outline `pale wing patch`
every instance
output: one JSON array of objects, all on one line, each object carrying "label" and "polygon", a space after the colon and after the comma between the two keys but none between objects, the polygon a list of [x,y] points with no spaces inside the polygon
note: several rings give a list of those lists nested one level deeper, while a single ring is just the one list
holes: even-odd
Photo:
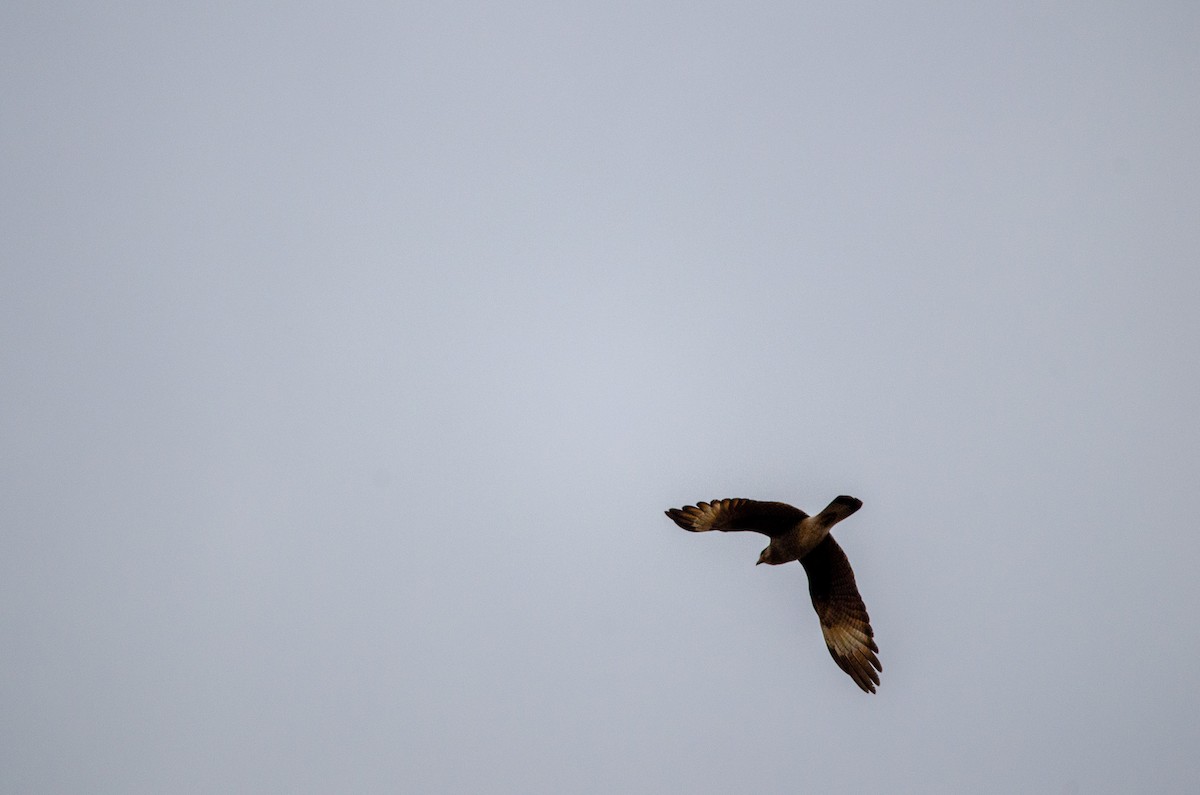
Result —
[{"label": "pale wing patch", "polygon": [[681,527],[692,532],[702,532],[714,530],[714,521],[720,512],[722,503],[727,502],[727,499],[714,503],[701,502],[694,506],[686,506],[681,509],[669,509],[666,514]]}]

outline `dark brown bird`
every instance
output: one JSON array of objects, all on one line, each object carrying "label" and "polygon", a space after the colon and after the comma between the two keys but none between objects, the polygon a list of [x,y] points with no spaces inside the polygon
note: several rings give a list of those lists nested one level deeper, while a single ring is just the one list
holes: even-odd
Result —
[{"label": "dark brown bird", "polygon": [[810,516],[789,504],[736,498],[719,500],[665,511],[678,526],[693,532],[718,531],[753,531],[769,536],[770,542],[760,555],[758,562],[776,565],[799,560],[808,574],[810,596],[819,618],[824,638],[834,660],[864,691],[874,693],[882,670],[867,613],[847,557],[830,533],[832,526],[851,515],[863,505],[860,499],[844,495],[836,498],[816,516]]}]

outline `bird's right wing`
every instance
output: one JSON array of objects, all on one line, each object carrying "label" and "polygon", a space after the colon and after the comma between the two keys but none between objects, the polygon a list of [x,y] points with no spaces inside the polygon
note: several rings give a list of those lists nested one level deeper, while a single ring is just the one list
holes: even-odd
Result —
[{"label": "bird's right wing", "polygon": [[830,534],[800,561],[808,574],[810,595],[819,618],[824,639],[835,662],[865,691],[873,693],[880,680],[878,673],[882,671],[866,608],[857,588],[853,572],[846,555]]},{"label": "bird's right wing", "polygon": [[670,509],[665,512],[677,525],[692,532],[715,531],[755,531],[773,538],[790,530],[808,514],[788,504],[777,502],[766,502],[740,498],[732,498],[699,503],[679,509]]}]

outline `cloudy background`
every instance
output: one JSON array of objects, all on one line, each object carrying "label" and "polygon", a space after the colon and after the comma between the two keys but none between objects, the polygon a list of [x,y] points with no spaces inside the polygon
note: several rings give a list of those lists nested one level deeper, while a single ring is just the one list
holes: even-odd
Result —
[{"label": "cloudy background", "polygon": [[[7,793],[416,792],[1181,792],[1199,789],[1200,321],[1200,13],[1194,3],[576,3],[522,2],[5,4],[0,12],[0,790]],[[866,502],[838,531],[872,616],[885,668],[878,695],[862,694],[827,656],[799,566],[754,568],[761,537],[683,533],[661,511],[700,500],[734,496],[786,500],[813,512],[842,492]]]}]

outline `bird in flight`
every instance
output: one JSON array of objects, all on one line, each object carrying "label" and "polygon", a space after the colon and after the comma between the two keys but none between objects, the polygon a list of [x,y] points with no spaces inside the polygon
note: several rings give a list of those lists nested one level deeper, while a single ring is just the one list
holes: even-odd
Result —
[{"label": "bird in flight", "polygon": [[847,557],[830,533],[832,526],[851,515],[863,505],[860,499],[844,495],[836,498],[819,514],[812,516],[788,504],[738,498],[717,500],[665,511],[678,526],[691,532],[720,531],[753,531],[769,536],[770,542],[756,562],[776,565],[799,560],[807,573],[811,600],[819,618],[824,639],[835,662],[864,691],[874,693],[882,670],[868,615]]}]

